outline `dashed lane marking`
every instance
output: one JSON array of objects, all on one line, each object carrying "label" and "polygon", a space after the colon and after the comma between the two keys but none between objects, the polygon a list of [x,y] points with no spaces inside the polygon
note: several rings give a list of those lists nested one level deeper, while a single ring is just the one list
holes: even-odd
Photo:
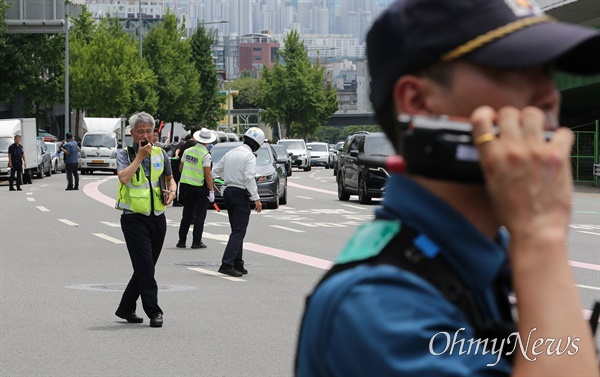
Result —
[{"label": "dashed lane marking", "polygon": [[120,223],[106,222],[101,222],[102,224],[112,227],[120,227]]},{"label": "dashed lane marking", "polygon": [[188,269],[205,274],[213,276],[232,281],[239,282],[246,281],[246,280],[238,278],[225,275],[218,272],[213,271],[201,268],[193,267],[188,267]]},{"label": "dashed lane marking", "polygon": [[27,192],[26,195],[33,195],[33,192]]},{"label": "dashed lane marking", "polygon": [[72,226],[78,226],[78,224],[66,219],[56,219],[61,222],[62,222],[67,225]]},{"label": "dashed lane marking", "polygon": [[359,206],[347,204],[342,204],[343,206],[351,208],[363,210],[367,209],[367,208]]},{"label": "dashed lane marking", "polygon": [[576,286],[582,288],[587,289],[596,290],[600,291],[600,287],[599,287],[584,285],[577,284]]},{"label": "dashed lane marking", "polygon": [[578,231],[578,233],[582,233],[595,235],[600,236],[600,233],[591,232],[583,231]]},{"label": "dashed lane marking", "polygon": [[312,200],[314,198],[302,196],[297,196],[295,197],[308,200]]},{"label": "dashed lane marking", "polygon": [[286,227],[277,225],[271,225],[269,226],[273,227],[289,231],[294,232],[301,233],[305,233],[305,231],[300,230]]},{"label": "dashed lane marking", "polygon": [[114,243],[117,244],[123,244],[126,243],[120,240],[109,236],[101,233],[94,233],[92,234],[98,237]]},{"label": "dashed lane marking", "polygon": [[33,202],[37,200],[34,198],[28,198],[30,197],[26,198],[28,201]]},{"label": "dashed lane marking", "polygon": [[37,207],[40,211],[45,212],[49,212],[50,210],[43,206],[37,206],[36,209]]}]

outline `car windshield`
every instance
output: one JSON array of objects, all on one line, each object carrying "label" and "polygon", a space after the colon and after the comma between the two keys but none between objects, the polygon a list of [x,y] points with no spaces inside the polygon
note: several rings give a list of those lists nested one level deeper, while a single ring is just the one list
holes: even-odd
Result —
[{"label": "car windshield", "polygon": [[272,145],[273,148],[277,155],[282,156],[287,156],[287,151],[284,145]]},{"label": "car windshield", "polygon": [[107,147],[111,148],[115,147],[115,138],[108,134],[86,134],[82,142],[82,147]]},{"label": "car windshield", "polygon": [[[236,145],[232,146],[227,146],[219,147],[215,146],[211,151],[211,154],[213,165],[222,159],[225,154],[231,150],[240,145]],[[272,163],[271,155],[268,150],[266,144],[262,147],[256,152],[257,158],[256,162],[258,166],[263,165],[268,165]],[[224,143],[220,145],[225,145],[228,143]]]},{"label": "car windshield", "polygon": [[293,149],[305,149],[304,143],[302,141],[294,140],[281,140],[277,143],[284,145],[288,150]]},{"label": "car windshield", "polygon": [[328,150],[328,146],[325,144],[306,144],[312,148],[312,151],[327,152]]},{"label": "car windshield", "polygon": [[53,143],[46,143],[46,145],[48,149],[51,153],[56,153],[57,149],[57,145]]},{"label": "car windshield", "polygon": [[385,135],[381,134],[382,135],[370,135],[366,138],[365,145],[365,155],[379,155],[386,156],[395,154],[394,148]]},{"label": "car windshield", "polygon": [[8,149],[11,144],[13,144],[14,140],[13,138],[7,137],[0,137],[0,152],[7,153],[8,153]]}]

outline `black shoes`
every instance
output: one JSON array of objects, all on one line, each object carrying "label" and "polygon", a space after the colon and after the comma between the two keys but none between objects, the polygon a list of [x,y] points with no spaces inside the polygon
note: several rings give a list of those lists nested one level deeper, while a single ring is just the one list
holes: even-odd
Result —
[{"label": "black shoes", "polygon": [[224,264],[222,264],[218,271],[220,273],[228,275],[234,277],[239,277],[243,276],[243,273],[237,270],[232,266]]},{"label": "black shoes", "polygon": [[174,201],[173,203],[173,207],[182,207],[183,205],[182,203]]},{"label": "black shoes", "polygon": [[150,327],[162,327],[163,323],[163,317],[162,313],[156,313],[150,320]]},{"label": "black shoes", "polygon": [[72,187],[68,187],[64,190],[69,191],[74,189]]},{"label": "black shoes", "polygon": [[236,266],[233,268],[237,271],[238,271],[244,275],[248,274],[248,270],[246,269],[242,266]]},{"label": "black shoes", "polygon": [[134,313],[136,312],[126,312],[119,309],[118,308],[116,312],[115,313],[116,316],[125,320],[130,323],[141,323],[143,322],[143,318],[139,317]]},{"label": "black shoes", "polygon": [[185,242],[179,241],[178,242],[176,245],[177,248],[186,248],[186,246]]},{"label": "black shoes", "polygon": [[17,191],[22,191],[22,189],[21,188],[17,188]]},{"label": "black shoes", "polygon": [[13,188],[10,188],[9,191],[17,191]]},{"label": "black shoes", "polygon": [[192,249],[207,248],[207,247],[208,246],[201,241],[199,242],[193,242],[191,246]]},{"label": "black shoes", "polygon": [[76,186],[72,189],[75,190],[79,190],[78,186]]}]

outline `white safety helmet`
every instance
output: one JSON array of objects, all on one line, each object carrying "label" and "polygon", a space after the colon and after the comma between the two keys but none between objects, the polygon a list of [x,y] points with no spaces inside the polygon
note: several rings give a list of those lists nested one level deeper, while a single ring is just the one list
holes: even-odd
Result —
[{"label": "white safety helmet", "polygon": [[258,143],[259,148],[264,143],[265,139],[265,135],[262,129],[261,129],[257,127],[252,127],[243,135],[253,140],[257,143]]}]

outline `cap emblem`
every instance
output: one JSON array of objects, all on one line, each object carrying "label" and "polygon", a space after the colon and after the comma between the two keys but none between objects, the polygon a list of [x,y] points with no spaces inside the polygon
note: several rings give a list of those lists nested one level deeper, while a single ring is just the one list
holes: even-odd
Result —
[{"label": "cap emblem", "polygon": [[517,17],[538,16],[544,14],[542,10],[537,3],[533,0],[505,0],[505,2]]}]

